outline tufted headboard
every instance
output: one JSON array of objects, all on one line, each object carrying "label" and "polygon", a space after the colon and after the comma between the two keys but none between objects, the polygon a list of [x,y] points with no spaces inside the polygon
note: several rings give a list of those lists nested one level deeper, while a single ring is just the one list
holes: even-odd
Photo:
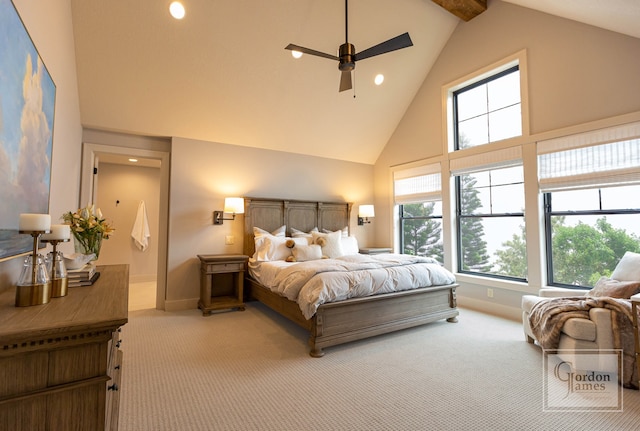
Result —
[{"label": "tufted headboard", "polygon": [[335,231],[348,227],[350,233],[350,218],[352,203],[321,202],[262,198],[245,198],[244,231],[244,254],[250,256],[254,255],[255,249],[253,227],[258,227],[270,232],[284,225],[287,227],[287,236],[290,236],[291,228],[306,232],[316,227],[321,231],[325,229]]}]

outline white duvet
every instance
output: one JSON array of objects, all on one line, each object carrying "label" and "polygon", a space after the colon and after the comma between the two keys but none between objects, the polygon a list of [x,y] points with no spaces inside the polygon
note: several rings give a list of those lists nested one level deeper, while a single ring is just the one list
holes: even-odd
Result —
[{"label": "white duvet", "polygon": [[305,318],[310,319],[321,304],[357,297],[362,297],[416,288],[455,283],[455,276],[433,259],[399,254],[364,255],[357,254],[331,259],[323,259],[297,263],[271,262],[261,262],[250,266],[251,273],[261,284],[293,301],[297,302]]}]

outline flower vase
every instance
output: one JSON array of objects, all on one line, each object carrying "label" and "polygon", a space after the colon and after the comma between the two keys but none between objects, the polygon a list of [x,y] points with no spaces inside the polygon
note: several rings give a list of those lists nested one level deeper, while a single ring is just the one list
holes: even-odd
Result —
[{"label": "flower vase", "polygon": [[81,235],[85,232],[73,232],[74,240],[74,248],[76,253],[87,255],[93,254],[95,257],[91,260],[97,260],[100,252],[102,240],[102,233],[96,233],[87,236]]}]

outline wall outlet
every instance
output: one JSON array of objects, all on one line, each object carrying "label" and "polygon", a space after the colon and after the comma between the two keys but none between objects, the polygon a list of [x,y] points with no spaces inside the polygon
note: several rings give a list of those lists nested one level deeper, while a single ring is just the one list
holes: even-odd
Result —
[{"label": "wall outlet", "polygon": [[487,295],[489,298],[493,298],[494,296],[494,292],[492,288],[488,288],[487,291]]},{"label": "wall outlet", "polygon": [[228,235],[226,236],[225,237],[225,245],[233,245],[234,243],[234,236],[232,235]]}]

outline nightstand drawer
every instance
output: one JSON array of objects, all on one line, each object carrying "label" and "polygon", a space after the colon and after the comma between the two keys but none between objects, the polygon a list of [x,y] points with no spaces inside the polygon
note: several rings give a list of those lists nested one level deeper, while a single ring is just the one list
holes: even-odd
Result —
[{"label": "nightstand drawer", "polygon": [[202,270],[206,273],[214,273],[231,272],[244,271],[245,263],[209,263],[202,266]]}]

